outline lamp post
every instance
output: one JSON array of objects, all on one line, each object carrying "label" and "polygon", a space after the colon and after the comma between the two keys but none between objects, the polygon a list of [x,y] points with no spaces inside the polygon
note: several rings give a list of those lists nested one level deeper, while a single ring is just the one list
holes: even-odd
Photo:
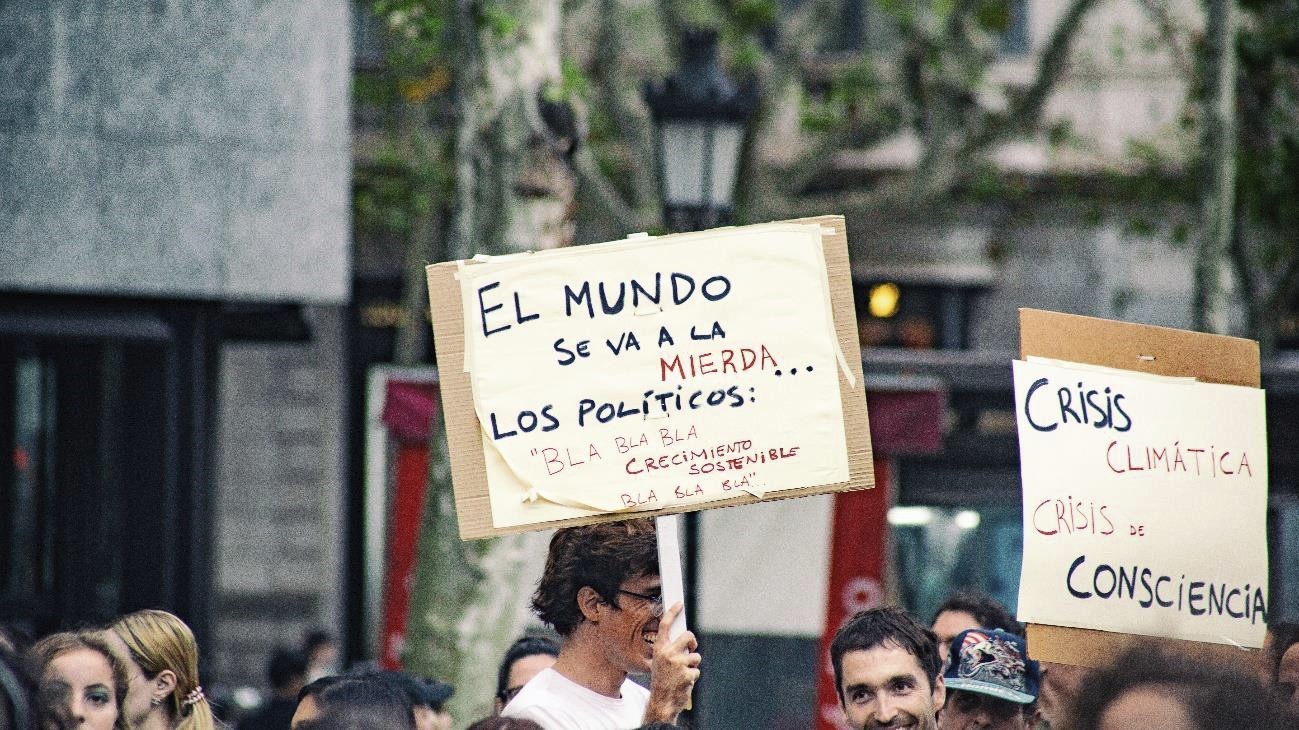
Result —
[{"label": "lamp post", "polygon": [[757,105],[757,87],[751,84],[740,85],[727,76],[718,63],[717,51],[718,35],[713,30],[688,30],[683,40],[684,58],[681,68],[663,81],[646,85],[645,97],[655,124],[655,142],[660,190],[667,227],[674,231],[691,231],[729,224],[733,221],[735,188],[745,127]]},{"label": "lamp post", "polygon": [[[745,128],[757,106],[758,90],[754,84],[737,85],[719,66],[717,32],[710,30],[687,30],[683,39],[684,58],[680,69],[661,82],[646,84],[644,94],[655,124],[655,151],[661,198],[667,227],[674,232],[695,231],[733,223],[735,188]],[[685,600],[688,624],[698,633],[696,620],[698,604],[700,524],[698,511],[685,514]]]}]

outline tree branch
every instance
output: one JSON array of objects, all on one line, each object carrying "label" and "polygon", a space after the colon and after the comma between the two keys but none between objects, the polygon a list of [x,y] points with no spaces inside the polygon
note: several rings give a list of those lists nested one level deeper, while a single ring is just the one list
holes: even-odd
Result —
[{"label": "tree branch", "polygon": [[1174,64],[1178,70],[1189,78],[1194,72],[1194,64],[1187,49],[1179,36],[1176,22],[1167,5],[1167,0],[1139,0],[1143,8],[1150,19],[1155,25],[1161,37],[1169,49]]},{"label": "tree branch", "polygon": [[643,216],[629,206],[600,169],[588,145],[582,145],[576,152],[572,161],[579,180],[579,194],[583,191],[589,191],[590,195],[589,199],[609,214],[621,229],[627,232],[645,231],[654,224],[650,216]]},{"label": "tree branch", "polygon": [[1012,103],[1011,107],[1005,115],[991,118],[978,133],[974,134],[961,149],[961,154],[968,154],[985,148],[1011,134],[1031,129],[1040,123],[1040,118],[1049,95],[1067,68],[1073,44],[1087,15],[1098,4],[1098,0],[1074,0],[1057,25],[1042,52],[1038,63],[1036,76],[1021,96]]}]

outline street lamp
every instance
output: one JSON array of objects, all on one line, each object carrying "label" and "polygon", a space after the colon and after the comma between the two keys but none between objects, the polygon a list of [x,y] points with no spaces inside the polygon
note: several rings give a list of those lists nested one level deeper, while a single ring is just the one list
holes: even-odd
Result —
[{"label": "street lamp", "polygon": [[713,30],[690,30],[685,33],[683,47],[685,56],[681,68],[664,81],[646,84],[645,97],[656,127],[656,158],[666,223],[671,231],[690,231],[730,224],[733,220],[735,187],[745,127],[758,103],[757,87],[750,84],[741,86],[728,77],[718,63],[717,51],[718,35]]}]

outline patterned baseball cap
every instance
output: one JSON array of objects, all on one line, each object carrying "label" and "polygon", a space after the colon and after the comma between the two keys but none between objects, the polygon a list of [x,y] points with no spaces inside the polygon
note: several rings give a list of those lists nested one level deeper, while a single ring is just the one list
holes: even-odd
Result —
[{"label": "patterned baseball cap", "polygon": [[988,695],[1019,704],[1033,703],[1037,698],[1040,688],[1040,670],[1038,662],[1027,658],[1026,643],[1023,637],[998,629],[970,629],[956,636],[951,643],[948,662],[942,675],[945,687]]}]

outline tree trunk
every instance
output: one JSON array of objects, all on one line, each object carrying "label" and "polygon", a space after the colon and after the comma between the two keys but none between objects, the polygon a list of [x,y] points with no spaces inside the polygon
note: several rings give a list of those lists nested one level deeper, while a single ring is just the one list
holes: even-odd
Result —
[{"label": "tree trunk", "polygon": [[[450,260],[566,245],[571,242],[573,198],[576,186],[570,164],[538,110],[543,87],[560,79],[560,4],[558,0],[457,1],[454,170],[455,197],[444,250]],[[536,533],[471,542],[459,540],[444,425],[432,430],[426,503],[409,616],[405,661],[411,671],[450,681],[457,687],[449,707],[459,726],[490,713],[498,660],[526,625],[531,587],[523,577],[536,573],[545,555],[546,534]]]},{"label": "tree trunk", "polygon": [[1228,326],[1228,294],[1224,285],[1235,220],[1234,210],[1236,143],[1236,9],[1233,0],[1207,0],[1204,61],[1205,85],[1201,147],[1203,158],[1200,191],[1201,234],[1198,242],[1194,276],[1193,322],[1196,329],[1208,332],[1224,333]]}]

